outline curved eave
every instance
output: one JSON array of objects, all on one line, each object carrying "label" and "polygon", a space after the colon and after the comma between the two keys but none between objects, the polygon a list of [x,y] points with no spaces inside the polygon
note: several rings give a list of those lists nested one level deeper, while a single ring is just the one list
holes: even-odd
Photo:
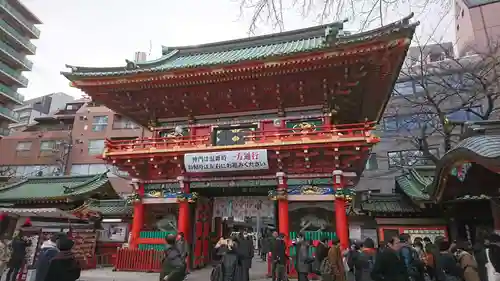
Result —
[{"label": "curved eave", "polygon": [[452,169],[458,164],[468,162],[477,164],[493,171],[500,171],[500,136],[474,136],[466,139],[459,143],[456,147],[445,154],[440,160],[437,166],[436,175],[432,184],[436,187],[433,194],[434,201],[439,202],[446,186],[448,178]]},{"label": "curved eave", "polygon": [[[106,67],[102,68],[92,67],[80,67],[67,65],[71,70],[71,72],[61,72],[65,77],[72,81],[87,79],[112,78],[159,72],[178,71],[189,70],[206,67],[218,67],[232,65],[248,61],[253,61],[260,60],[271,57],[276,58],[284,58],[301,53],[305,54],[318,51],[325,50],[344,49],[345,45],[367,43],[375,39],[383,38],[388,41],[393,34],[400,34],[400,37],[412,37],[418,22],[410,24],[409,20],[413,14],[401,20],[374,30],[347,36],[338,37],[330,43],[326,41],[325,30],[329,25],[310,28],[324,31],[319,37],[310,37],[301,40],[315,39],[323,42],[305,50],[300,49],[295,52],[276,52],[271,54],[265,53],[261,56],[254,56],[247,58],[228,60],[221,63],[202,63],[196,64],[175,66],[177,65],[161,66],[178,57],[182,57],[182,53],[197,55],[211,54],[216,53],[212,49],[217,48],[231,50],[241,50],[236,45],[245,42],[252,43],[252,47],[261,47],[270,46],[281,43],[267,44],[259,44],[259,40],[263,42],[273,37],[278,38],[290,36],[291,33],[306,32],[303,30],[286,32],[279,34],[266,35],[264,38],[256,37],[258,39],[242,39],[224,42],[208,44],[199,46],[181,47],[172,50],[168,52],[161,58],[155,61],[137,64],[138,68],[128,70],[124,67]],[[276,43],[285,41],[276,39]],[[228,49],[230,45],[233,49]],[[212,52],[207,52],[207,50],[212,50]],[[198,53],[194,52],[196,49]]]},{"label": "curved eave", "polygon": [[[31,198],[27,197],[12,198],[2,198],[1,192],[10,190],[15,188],[26,183],[31,179],[38,179],[36,178],[29,178],[25,180],[0,188],[0,202],[14,202],[19,204],[32,203],[50,204],[57,203],[64,203],[71,202],[76,200],[96,193],[96,191],[100,191],[104,187],[110,190],[114,191],[105,173],[103,174],[99,174],[93,177],[86,181],[70,187],[71,191],[66,194],[62,194],[57,196]],[[54,178],[55,181],[62,177],[46,177],[49,178]],[[71,178],[70,176],[66,176],[63,178]]]}]

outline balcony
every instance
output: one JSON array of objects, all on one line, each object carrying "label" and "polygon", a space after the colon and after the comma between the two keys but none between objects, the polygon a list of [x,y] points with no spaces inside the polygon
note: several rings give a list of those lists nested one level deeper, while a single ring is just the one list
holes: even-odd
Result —
[{"label": "balcony", "polygon": [[1,106],[0,107],[0,117],[6,118],[12,122],[18,122],[19,120],[19,115],[13,111]]},{"label": "balcony", "polygon": [[7,14],[10,14],[12,18],[19,22],[21,26],[23,26],[26,30],[32,34],[34,38],[38,39],[40,36],[40,30],[36,27],[29,21],[20,13],[13,7],[9,4],[8,5],[7,0],[0,0],[0,8],[4,10]]},{"label": "balcony", "polygon": [[167,153],[180,154],[192,152],[213,151],[240,149],[262,148],[277,149],[297,148],[304,149],[308,147],[321,147],[327,144],[336,143],[343,143],[347,145],[352,142],[363,143],[375,143],[380,140],[372,135],[375,123],[368,122],[357,124],[347,124],[317,127],[313,129],[277,129],[262,131],[256,131],[250,132],[244,137],[245,141],[241,144],[222,146],[216,146],[211,133],[199,136],[185,136],[158,138],[147,138],[132,140],[107,140],[107,147],[106,156],[116,156],[132,154]]},{"label": "balcony", "polygon": [[10,129],[4,128],[0,128],[0,137],[4,137],[9,135],[10,133]]},{"label": "balcony", "polygon": [[6,76],[15,82],[19,84],[24,87],[27,87],[28,85],[29,80],[24,76],[20,73],[14,70],[5,64],[1,62],[0,63],[0,72],[1,72]]},{"label": "balcony", "polygon": [[11,88],[5,85],[1,84],[0,85],[0,95],[2,95],[8,98],[12,101],[18,104],[18,105],[22,105],[24,100],[24,96],[11,89]]},{"label": "balcony", "polygon": [[27,39],[3,20],[0,20],[0,29],[10,37],[17,42],[17,43],[28,51],[30,55],[34,55],[36,51],[36,46],[33,44]]},{"label": "balcony", "polygon": [[0,50],[8,56],[16,63],[24,69],[22,70],[32,70],[33,64],[33,63],[24,56],[11,47],[5,43],[4,42],[0,42]]}]

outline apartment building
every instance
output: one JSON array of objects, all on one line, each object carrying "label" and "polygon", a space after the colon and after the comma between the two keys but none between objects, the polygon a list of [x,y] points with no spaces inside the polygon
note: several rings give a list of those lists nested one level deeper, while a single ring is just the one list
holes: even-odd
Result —
[{"label": "apartment building", "polygon": [[458,56],[464,56],[468,54],[472,54],[477,52],[484,53],[498,52],[500,41],[500,17],[497,16],[500,14],[500,0],[455,0],[455,12],[456,44]]},{"label": "apartment building", "polygon": [[[467,56],[460,58],[453,58],[453,43],[447,43],[443,44],[425,46],[425,48],[411,47],[408,52],[407,63],[401,72],[398,80],[394,87],[393,94],[387,106],[384,114],[378,126],[378,134],[381,138],[381,142],[374,147],[371,155],[367,162],[365,172],[360,183],[357,188],[361,190],[370,190],[375,193],[393,193],[395,188],[395,177],[400,175],[403,168],[419,166],[433,166],[434,164],[419,148],[421,139],[425,138],[429,145],[429,151],[439,159],[446,152],[444,139],[437,127],[435,110],[423,96],[425,91],[430,91],[436,93],[449,91],[453,92],[454,85],[459,86],[469,83],[465,68],[457,67],[451,67],[457,60],[463,66],[481,59],[478,55]],[[483,105],[478,101],[477,105],[473,107],[462,108],[463,97],[469,93],[465,92],[461,95],[455,95],[451,94],[442,99],[439,107],[444,113],[449,121],[455,123],[481,120],[471,110],[478,113],[483,113]],[[437,77],[421,77],[417,75],[418,71],[413,72],[407,69],[413,67],[419,68],[418,64],[424,64],[428,67],[444,71]],[[453,137],[458,137],[462,133],[458,125],[452,133]]]},{"label": "apartment building", "polygon": [[0,12],[1,16],[0,21],[0,112],[0,137],[4,136],[9,134],[8,124],[19,122],[19,115],[12,109],[17,105],[23,105],[24,97],[18,93],[18,89],[28,87],[28,79],[21,73],[24,71],[32,71],[33,63],[26,57],[29,55],[34,55],[36,51],[36,47],[30,40],[39,38],[40,30],[34,25],[41,24],[41,21],[18,0],[0,0]]},{"label": "apartment building", "polygon": [[15,123],[9,125],[10,132],[23,131],[29,125],[34,123],[36,118],[47,116],[53,114],[59,110],[64,108],[66,104],[74,100],[76,98],[61,92],[57,92],[59,93],[54,93],[24,101],[23,105],[17,106],[12,111],[19,117],[19,121]]},{"label": "apartment building", "polygon": [[89,175],[102,173],[109,169],[108,175],[113,186],[119,193],[126,193],[130,192],[129,180],[126,174],[117,170],[112,166],[106,164],[99,158],[103,153],[105,139],[131,139],[150,135],[150,132],[105,107],[96,105],[86,100],[77,100],[67,103],[65,107],[51,115],[35,118],[36,123],[27,126],[23,131],[15,132],[0,140],[0,164],[1,170],[7,170],[16,177],[22,177],[56,175]]}]

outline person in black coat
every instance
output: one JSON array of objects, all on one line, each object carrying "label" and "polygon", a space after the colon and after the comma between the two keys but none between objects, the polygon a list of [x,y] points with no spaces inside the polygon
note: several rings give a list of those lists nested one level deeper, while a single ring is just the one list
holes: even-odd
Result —
[{"label": "person in black coat", "polygon": [[24,266],[26,253],[26,248],[30,246],[31,242],[25,239],[21,230],[14,238],[11,243],[12,250],[12,254],[10,259],[7,264],[8,268],[7,274],[6,281],[13,281],[17,280],[17,276],[21,268]]},{"label": "person in black coat", "polygon": [[376,258],[371,274],[371,278],[375,281],[384,281],[388,280],[393,281],[408,281],[409,279],[408,272],[405,263],[399,254],[399,251],[402,245],[400,241],[399,237],[394,237],[387,242],[387,248],[379,252]]},{"label": "person in black coat", "polygon": [[254,256],[254,247],[252,239],[246,232],[240,234],[238,238],[238,242],[237,249],[238,253],[241,258],[242,280],[240,281],[249,281],[249,271],[252,266],[252,260]]},{"label": "person in black coat", "polygon": [[329,251],[328,240],[325,236],[320,241],[316,247],[315,262],[314,260],[313,266],[313,270],[315,274],[321,275],[320,268],[323,261],[327,256]]},{"label": "person in black coat", "polygon": [[79,263],[71,251],[72,247],[74,246],[74,242],[67,238],[57,240],[57,246],[59,251],[56,255],[50,262],[44,281],[74,281],[78,280],[80,276],[81,270]]},{"label": "person in black coat", "polygon": [[238,245],[236,244],[234,240],[228,240],[227,251],[222,257],[221,263],[222,265],[222,276],[221,281],[242,281],[241,258],[237,249]]},{"label": "person in black coat", "polygon": [[273,277],[273,281],[282,281],[286,280],[286,273],[287,275],[286,268],[287,262],[289,258],[286,252],[287,248],[284,240],[286,235],[280,234],[274,243],[274,247],[272,250],[272,256],[274,260],[272,261],[275,269],[275,273]]}]

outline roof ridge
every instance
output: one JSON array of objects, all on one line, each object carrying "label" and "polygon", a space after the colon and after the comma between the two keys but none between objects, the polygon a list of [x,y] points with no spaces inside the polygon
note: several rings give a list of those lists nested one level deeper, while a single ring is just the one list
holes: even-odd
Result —
[{"label": "roof ridge", "polygon": [[62,186],[66,189],[71,192],[80,187],[88,184],[94,181],[95,181],[99,180],[109,172],[109,170],[108,169],[105,173],[97,174],[96,174],[88,180],[84,182],[78,183],[72,186]]},{"label": "roof ridge", "polygon": [[[345,44],[372,35],[386,31],[390,31],[399,26],[403,29],[413,28],[417,26],[420,22],[408,23],[413,16],[413,12],[411,14],[401,19],[375,29],[345,36],[339,36],[334,32],[329,34],[327,30],[332,27],[336,27],[338,31],[343,30],[343,23],[346,21],[341,21],[310,27],[283,32],[273,33],[265,35],[222,41],[196,45],[188,46],[163,47],[163,53],[172,52],[155,60],[141,63],[133,63],[137,66],[141,65],[146,68],[141,68],[127,69],[126,65],[122,66],[104,67],[83,67],[71,65],[65,65],[72,70],[70,72],[62,71],[61,74],[70,76],[78,73],[83,74],[91,72],[116,72],[137,73],[146,72],[157,64],[161,64],[178,55],[188,56],[195,54],[205,54],[225,52],[226,51],[247,49],[253,47],[271,46],[281,44],[287,42],[293,42],[316,38],[322,38],[328,41],[333,39],[333,42],[337,41],[341,44]],[[332,39],[328,38],[333,35]]]},{"label": "roof ridge", "polygon": [[19,185],[26,183],[29,179],[30,178],[26,178],[26,179],[19,181],[3,186],[0,187],[0,193],[7,190],[11,189]]}]

